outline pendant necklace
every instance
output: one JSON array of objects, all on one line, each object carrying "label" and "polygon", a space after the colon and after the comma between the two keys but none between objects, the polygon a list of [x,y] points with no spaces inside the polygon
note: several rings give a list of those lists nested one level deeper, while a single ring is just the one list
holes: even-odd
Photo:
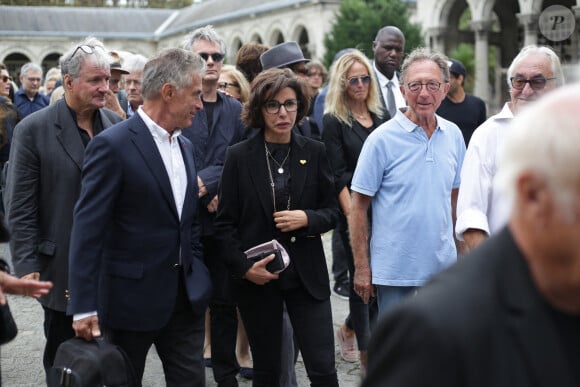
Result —
[{"label": "pendant necklace", "polygon": [[[288,157],[290,151],[290,147],[287,154],[282,164],[278,164],[269,151],[267,147],[266,143],[264,143],[266,152],[266,162],[268,171],[271,190],[273,203],[274,212],[277,212],[276,199],[276,193],[275,184],[269,160],[271,157],[279,166],[278,173],[283,175],[284,171],[282,166]],[[290,210],[291,204],[291,197],[289,193],[288,197],[286,210]]]},{"label": "pendant necklace", "polygon": [[[266,142],[264,142],[265,149],[267,157],[272,159],[276,164],[279,168],[277,170],[278,174],[283,174],[284,170],[283,166],[288,158],[290,153],[290,148],[289,146],[288,151],[281,163],[278,162],[271,153],[268,148],[266,144]],[[269,166],[269,162],[267,159],[268,163],[268,167]]]}]

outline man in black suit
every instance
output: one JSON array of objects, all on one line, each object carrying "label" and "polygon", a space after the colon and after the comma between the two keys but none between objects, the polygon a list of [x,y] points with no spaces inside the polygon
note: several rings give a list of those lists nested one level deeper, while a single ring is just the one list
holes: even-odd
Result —
[{"label": "man in black suit", "polygon": [[85,148],[93,136],[122,120],[116,114],[104,108],[110,73],[110,59],[101,42],[93,38],[89,38],[72,48],[61,57],[60,65],[62,72],[65,97],[54,104],[30,115],[15,127],[7,176],[7,220],[11,236],[10,245],[16,274],[24,278],[51,281],[55,286],[50,293],[39,298],[44,311],[44,330],[46,341],[43,363],[46,370],[52,366],[56,350],[61,342],[74,336],[71,326],[73,320],[65,314],[68,295],[68,254],[74,204],[79,196],[82,164]]},{"label": "man in black suit", "polygon": [[69,261],[71,297],[68,311],[75,316],[73,325],[76,335],[89,340],[103,332],[110,340],[125,350],[133,365],[138,379],[142,378],[148,349],[154,344],[163,364],[166,382],[170,386],[205,386],[205,378],[202,357],[204,330],[204,314],[210,291],[209,273],[203,263],[197,209],[198,186],[192,144],[180,134],[181,128],[188,127],[195,115],[201,108],[201,81],[206,65],[200,56],[181,49],[166,49],[145,64],[142,80],[143,103],[131,118],[96,136],[87,149],[80,196],[75,209]]},{"label": "man in black suit", "polygon": [[509,139],[506,143],[497,176],[499,185],[513,204],[509,225],[449,270],[438,275],[415,296],[394,308],[377,327],[371,339],[368,375],[362,387],[381,386],[513,386],[576,386],[580,380],[580,371],[576,366],[580,359],[580,243],[580,154],[576,146],[580,141],[580,125],[577,118],[580,107],[580,87],[576,85],[557,90],[537,102],[514,120]]}]

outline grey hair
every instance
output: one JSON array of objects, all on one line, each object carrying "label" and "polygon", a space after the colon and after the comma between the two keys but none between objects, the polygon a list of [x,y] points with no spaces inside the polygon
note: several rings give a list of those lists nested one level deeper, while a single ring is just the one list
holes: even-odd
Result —
[{"label": "grey hair", "polygon": [[226,46],[225,42],[222,37],[218,34],[212,25],[208,25],[197,29],[193,31],[185,37],[181,46],[186,50],[192,51],[191,50],[194,42],[200,40],[205,40],[213,43],[217,43],[220,47],[220,51],[224,56],[226,53]]},{"label": "grey hair", "polygon": [[553,76],[557,79],[554,80],[556,86],[560,86],[564,84],[565,80],[560,61],[556,53],[550,48],[546,46],[528,45],[521,50],[509,66],[506,80],[509,88],[511,89],[512,87],[510,79],[512,78],[516,70],[516,68],[523,59],[531,55],[545,56],[549,60]]},{"label": "grey hair", "polygon": [[123,64],[123,68],[130,72],[130,73],[143,71],[144,68],[146,63],[148,62],[148,58],[142,55],[138,54],[133,54],[128,57]]},{"label": "grey hair", "polygon": [[42,77],[43,70],[42,70],[41,66],[35,63],[29,62],[28,62],[21,67],[20,71],[20,75],[24,75],[30,71],[40,72]]},{"label": "grey hair", "polygon": [[518,178],[526,171],[530,171],[542,176],[546,181],[549,189],[555,197],[564,213],[573,214],[572,207],[578,185],[580,181],[580,153],[577,148],[580,141],[580,123],[577,113],[580,109],[580,86],[576,84],[557,89],[543,97],[533,104],[533,108],[526,108],[512,121],[505,144],[500,155],[498,172],[493,183],[513,207],[516,199]]},{"label": "grey hair", "polygon": [[206,66],[205,61],[198,55],[186,50],[178,48],[168,48],[160,52],[145,64],[143,71],[142,82],[142,95],[144,100],[150,100],[159,97],[161,92],[162,86],[167,83],[174,85],[178,90],[186,87],[191,84],[193,74],[196,73],[203,77]]},{"label": "grey hair", "polygon": [[439,52],[435,51],[428,51],[426,48],[420,47],[412,51],[406,58],[403,63],[401,67],[401,80],[402,84],[406,83],[406,74],[408,70],[411,65],[417,62],[426,61],[431,61],[435,63],[440,69],[445,83],[449,82],[450,76],[448,64],[448,58],[443,54]]},{"label": "grey hair", "polygon": [[[87,60],[96,65],[98,68],[110,70],[110,63],[112,59],[105,48],[102,42],[94,37],[87,37],[86,39],[70,48],[66,53],[61,56],[59,63],[63,77],[66,75],[70,75],[73,79],[79,78],[81,65]],[[80,46],[87,46],[91,48],[92,52],[87,54]]]}]

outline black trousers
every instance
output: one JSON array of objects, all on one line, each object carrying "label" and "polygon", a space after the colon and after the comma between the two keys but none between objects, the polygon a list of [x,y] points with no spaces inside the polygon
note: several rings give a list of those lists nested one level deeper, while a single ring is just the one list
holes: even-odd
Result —
[{"label": "black trousers", "polygon": [[231,283],[228,272],[224,264],[218,258],[218,242],[211,236],[204,236],[201,240],[204,247],[204,260],[210,272],[213,286],[213,293],[209,304],[210,312],[210,329],[212,369],[214,378],[219,387],[238,387],[238,382],[236,378],[240,368],[236,356],[236,343],[238,322],[237,311],[237,306],[231,294]]},{"label": "black trousers", "polygon": [[72,316],[67,316],[65,312],[62,312],[43,306],[44,314],[44,331],[46,342],[43,358],[43,363],[46,374],[53,364],[57,349],[61,343],[75,336],[74,330],[72,328],[73,319]]},{"label": "black trousers", "polygon": [[239,309],[246,328],[253,356],[254,372],[253,387],[266,387],[279,386],[281,357],[282,319],[283,303],[284,301],[294,330],[294,334],[305,365],[306,370],[312,386],[323,387],[334,387],[338,385],[335,363],[335,355],[332,316],[330,299],[320,301],[312,298],[302,286],[285,290],[280,289],[278,281],[273,281],[263,286],[255,285],[246,281],[241,285],[244,289],[239,295]]},{"label": "black trousers", "polygon": [[114,343],[120,346],[127,354],[132,363],[137,379],[142,381],[147,354],[150,348],[154,344],[163,366],[167,386],[174,386],[205,387],[205,368],[203,362],[204,321],[205,313],[195,314],[189,303],[182,277],[180,276],[178,296],[173,313],[167,325],[160,330],[143,332],[115,329],[104,327],[105,336]]},{"label": "black trousers", "polygon": [[[376,298],[371,299],[368,304],[365,304],[358,294],[354,290],[354,280],[349,283],[349,314],[345,323],[349,328],[354,330],[356,335],[358,347],[359,351],[366,351],[368,347],[371,331],[377,319],[378,313]],[[354,258],[352,252],[347,222],[345,217],[341,214],[334,232],[340,236],[345,248],[344,250],[349,272],[351,278],[354,278]]]}]

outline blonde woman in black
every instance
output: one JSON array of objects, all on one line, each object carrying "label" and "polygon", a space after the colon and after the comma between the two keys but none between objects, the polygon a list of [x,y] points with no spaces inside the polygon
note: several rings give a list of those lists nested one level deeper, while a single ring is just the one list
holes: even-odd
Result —
[{"label": "blonde woman in black", "polygon": [[362,365],[366,368],[366,353],[370,332],[370,321],[373,317],[375,306],[365,304],[353,290],[354,266],[346,219],[350,209],[350,186],[353,173],[364,142],[370,133],[388,118],[389,114],[383,111],[377,81],[372,66],[366,57],[357,49],[345,54],[335,61],[330,71],[330,78],[323,119],[323,138],[334,175],[336,192],[342,213],[335,231],[341,235],[351,280],[349,300],[350,314],[343,325],[338,328],[337,335],[342,357],[347,361],[355,361],[357,356],[354,344],[355,334]]}]

